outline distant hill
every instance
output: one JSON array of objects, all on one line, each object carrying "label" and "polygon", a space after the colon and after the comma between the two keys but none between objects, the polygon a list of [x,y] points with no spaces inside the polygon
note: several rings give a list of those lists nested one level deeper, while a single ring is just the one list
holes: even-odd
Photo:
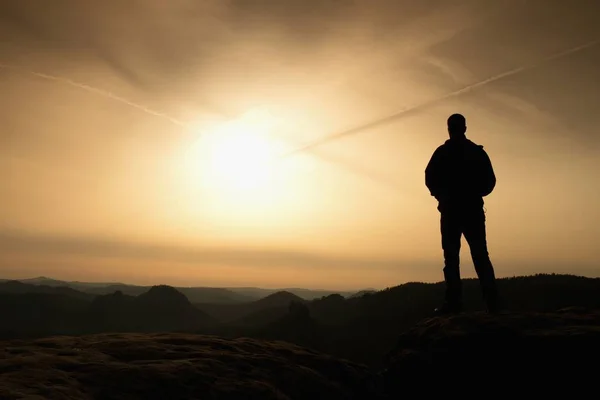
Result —
[{"label": "distant hill", "polygon": [[307,301],[295,294],[288,291],[280,291],[267,296],[253,303],[255,306],[264,308],[273,307],[283,306],[287,307],[291,302],[303,302]]},{"label": "distant hill", "polygon": [[363,296],[372,294],[377,292],[377,290],[373,289],[366,289],[368,290],[363,290],[355,293],[347,297],[348,298],[354,298],[363,297]]},{"label": "distant hill", "polygon": [[[433,310],[443,298],[444,284],[440,282],[435,284],[412,282],[364,295],[347,298],[339,294],[331,294],[309,302],[290,292],[279,292],[258,300],[234,304],[212,303],[193,303],[180,290],[166,286],[154,286],[134,296],[119,291],[91,298],[60,292],[66,288],[50,288],[54,293],[38,286],[3,282],[14,291],[0,296],[0,337],[9,338],[63,334],[81,334],[103,332],[118,332],[183,331],[232,337],[253,337],[259,339],[282,340],[309,347],[334,356],[373,366],[380,366],[383,356],[394,344],[400,333],[432,315]],[[518,313],[545,313],[568,307],[600,308],[600,279],[568,275],[542,274],[501,279],[497,280],[503,305],[506,310]],[[464,282],[465,312],[476,312],[483,309],[478,280],[467,278]]]},{"label": "distant hill", "polygon": [[[226,289],[214,288],[182,288],[178,287],[177,290],[186,295],[191,302],[211,302],[228,304],[229,303],[236,303],[253,300],[243,295],[239,295]],[[119,291],[128,295],[136,296],[146,292],[152,287],[148,286],[140,286],[120,284],[113,284],[113,285],[102,287],[95,287],[86,289],[86,292],[101,295],[113,293]]]},{"label": "distant hill", "polygon": [[215,320],[192,305],[184,294],[169,286],[162,285],[152,287],[148,291],[137,296],[129,296],[119,291],[109,295],[97,296],[90,305],[86,316],[88,320],[87,325],[93,332],[122,331],[144,332],[151,331],[188,331],[201,329],[214,324]]},{"label": "distant hill", "polygon": [[[102,332],[118,332],[127,331],[142,332],[165,331],[191,331],[207,328],[215,323],[214,319],[192,305],[185,295],[173,288],[163,285],[153,287],[138,296],[130,296],[118,291],[110,295],[76,297],[69,293],[74,289],[64,288],[53,288],[48,292],[34,290],[45,287],[20,283],[4,282],[0,287],[20,288],[10,293],[0,294],[0,337],[20,337],[43,336],[59,334],[80,334]],[[62,289],[68,289],[65,294]]]},{"label": "distant hill", "polygon": [[[122,283],[102,283],[69,281],[65,281],[44,277],[36,277],[38,278],[21,279],[17,281],[33,285],[41,285],[53,287],[68,287],[93,296],[111,294],[118,291],[131,296],[136,296],[146,292],[152,287],[150,286],[131,285]],[[178,287],[177,289],[188,297],[193,302],[233,303],[256,300],[256,298],[252,297],[226,289],[221,288],[199,287]],[[4,282],[8,280],[0,280],[0,282]]]},{"label": "distant hill", "polygon": [[291,293],[306,300],[312,300],[333,294],[339,294],[345,297],[353,294],[355,292],[347,291],[319,290],[317,289],[291,288],[268,289],[248,287],[243,288],[241,287],[230,287],[226,289],[257,299],[263,298],[272,294],[283,291]]},{"label": "distant hill", "polygon": [[120,292],[127,295],[133,296],[137,296],[149,290],[152,286],[135,286],[117,283],[106,286],[90,287],[83,289],[88,293],[96,295],[104,295],[111,294],[116,292]]},{"label": "distant hill", "polygon": [[201,302],[230,303],[230,304],[255,300],[253,298],[245,295],[228,289],[218,288],[214,288],[178,287],[177,289],[188,297],[189,300],[194,303]]},{"label": "distant hill", "polygon": [[0,283],[0,294],[18,294],[33,293],[56,294],[68,296],[81,299],[91,300],[94,296],[91,294],[79,291],[66,286],[55,286],[24,283],[20,281],[4,281]]},{"label": "distant hill", "polygon": [[0,294],[0,338],[12,338],[69,334],[76,334],[80,332],[81,317],[85,315],[90,302],[85,300],[63,294],[53,293],[41,293],[36,293]]},{"label": "distant hill", "polygon": [[26,279],[22,279],[18,281],[27,284],[35,285],[58,286],[69,286],[66,282],[45,277],[40,277]]},{"label": "distant hill", "polygon": [[260,325],[266,323],[283,316],[288,312],[288,308],[291,302],[305,302],[307,301],[294,294],[286,291],[282,291],[271,294],[264,298],[250,302],[235,304],[225,304],[195,303],[196,307],[221,322],[236,325]]},{"label": "distant hill", "polygon": [[328,333],[327,327],[310,316],[309,308],[307,304],[294,302],[288,308],[288,313],[279,319],[273,320],[251,331],[250,335],[258,338],[272,340],[281,340],[293,343],[300,343],[304,346],[323,349],[328,348],[328,343],[331,336]]},{"label": "distant hill", "polygon": [[[294,343],[305,345],[330,354],[370,365],[379,365],[383,355],[397,340],[398,334],[424,319],[432,316],[433,309],[438,306],[443,297],[444,286],[442,282],[431,284],[414,282],[404,284],[364,296],[346,299],[339,295],[333,295],[307,303],[313,332],[304,336],[297,335],[298,326],[287,322],[253,331],[252,335],[259,338],[286,337],[295,337]],[[547,274],[499,279],[498,284],[504,308],[513,312],[552,312],[567,307],[583,307],[593,309],[600,309],[600,278],[591,278],[569,275]],[[476,279],[464,279],[465,312],[478,311],[483,309],[481,298],[479,283]]]},{"label": "distant hill", "polygon": [[97,287],[104,287],[113,285],[117,285],[118,283],[87,282],[69,281],[64,281],[42,276],[43,277],[39,277],[17,280],[23,283],[35,285],[42,285],[56,287],[60,286],[61,287],[70,287],[76,290],[84,291],[87,289]]},{"label": "distant hill", "polygon": [[[176,287],[176,289],[185,294],[192,303],[236,303],[247,302],[260,299],[278,292],[285,291],[292,293],[306,300],[311,300],[337,293],[341,294],[344,296],[350,296],[354,292],[340,292],[325,290],[315,290],[298,288],[284,289],[240,288],[188,287]],[[102,295],[109,294],[119,291],[129,295],[136,296],[149,290],[151,286],[145,286],[133,285],[122,283],[103,283],[68,281],[64,281],[46,277],[35,277],[37,278],[19,279],[20,282],[36,285],[43,285],[55,287],[64,286],[72,288],[76,290],[95,295]],[[0,279],[0,282],[5,281]]]}]

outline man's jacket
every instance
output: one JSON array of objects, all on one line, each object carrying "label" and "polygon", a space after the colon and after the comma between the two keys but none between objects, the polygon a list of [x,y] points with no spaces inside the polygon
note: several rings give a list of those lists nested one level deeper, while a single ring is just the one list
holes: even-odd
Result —
[{"label": "man's jacket", "polygon": [[438,200],[440,209],[457,207],[462,208],[479,207],[483,206],[483,197],[487,196],[494,190],[496,183],[496,177],[489,157],[483,147],[465,138],[449,139],[435,150],[425,170],[425,183],[431,194]]}]

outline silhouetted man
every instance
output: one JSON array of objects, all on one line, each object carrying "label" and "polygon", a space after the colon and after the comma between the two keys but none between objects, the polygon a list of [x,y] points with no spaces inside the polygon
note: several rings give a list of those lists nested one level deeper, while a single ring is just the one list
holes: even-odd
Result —
[{"label": "silhouetted man", "polygon": [[425,170],[425,182],[430,192],[438,201],[438,209],[441,215],[441,229],[442,245],[445,264],[443,271],[446,285],[445,301],[441,307],[436,310],[437,313],[456,313],[462,311],[462,286],[459,265],[460,244],[463,233],[469,245],[475,269],[479,279],[484,299],[489,312],[497,312],[497,294],[494,270],[488,254],[486,234],[484,203],[483,198],[492,192],[496,184],[496,178],[490,159],[482,146],[474,143],[466,138],[466,121],[463,115],[453,114],[446,120],[450,138],[434,152]]}]

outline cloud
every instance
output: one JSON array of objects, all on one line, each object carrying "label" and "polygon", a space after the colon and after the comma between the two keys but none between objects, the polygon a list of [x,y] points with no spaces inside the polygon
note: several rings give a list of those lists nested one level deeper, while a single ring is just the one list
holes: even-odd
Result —
[{"label": "cloud", "polygon": [[[581,154],[597,156],[600,94],[600,50],[598,46],[453,96],[447,94],[600,37],[600,1],[506,0],[492,2],[477,0],[204,0],[16,0],[0,2],[0,62],[62,78],[53,82],[0,70],[4,107],[0,108],[2,151],[2,212],[7,226],[95,232],[118,235],[126,230],[118,224],[124,218],[139,218],[134,226],[149,227],[165,222],[169,231],[190,221],[168,217],[179,206],[170,190],[174,174],[165,173],[170,155],[175,158],[181,129],[120,102],[139,104],[182,122],[201,117],[206,113],[233,117],[256,105],[271,107],[294,125],[286,135],[306,144],[384,118],[413,105],[434,101],[434,106],[413,110],[409,118],[392,118],[354,141],[334,141],[335,145],[317,149],[321,157],[351,172],[400,190],[385,192],[393,205],[387,224],[417,224],[415,214],[402,208],[404,192],[424,194],[421,175],[430,147],[445,137],[443,122],[448,112],[460,109],[472,115],[474,139],[482,141],[495,154],[505,193],[521,193],[517,177],[527,180],[523,165],[532,168],[531,145],[535,147],[540,172],[563,157],[565,171],[578,171],[584,189],[597,177],[597,161],[581,162]],[[381,268],[393,268],[397,260],[366,260],[264,249],[178,248],[108,242],[98,238],[80,239],[5,234],[3,248],[53,253],[81,253],[96,257],[155,257],[196,263],[224,262],[270,266],[291,260],[301,266],[338,265],[353,268],[381,263]],[[309,209],[323,196],[322,215],[350,213],[361,210],[360,221],[380,221],[389,210],[374,210],[373,192],[361,185],[349,198],[342,175],[319,170],[319,179],[306,178],[314,192]],[[546,178],[555,182],[532,193],[531,210],[521,203],[524,218],[552,198],[559,183],[551,168]],[[420,230],[411,240],[426,242],[431,231]],[[97,88],[115,97],[90,96],[88,86]],[[537,230],[546,244],[554,229]],[[502,230],[513,231],[509,218],[502,218]],[[510,208],[512,203],[503,199],[496,209]],[[553,221],[554,211],[548,209],[543,216]],[[369,233],[369,222],[355,227]],[[577,182],[566,174],[563,182]],[[528,140],[513,141],[520,135]]]},{"label": "cloud", "polygon": [[[346,40],[351,50],[354,41],[386,48],[387,51],[396,52],[393,48],[428,46],[442,32],[448,30],[448,22],[465,22],[454,19],[445,5],[439,1],[425,1],[417,3],[408,1],[384,1],[374,2],[339,0],[290,0],[286,1],[262,0],[203,1],[181,0],[166,3],[159,0],[141,1],[130,0],[98,2],[74,0],[58,0],[51,3],[37,0],[25,0],[17,2],[3,2],[0,9],[7,31],[19,34],[24,46],[59,53],[68,57],[81,57],[82,53],[97,56],[124,79],[157,90],[166,82],[177,87],[179,82],[189,83],[190,79],[206,81],[223,72],[229,75],[243,67],[245,79],[259,78],[273,62],[296,63],[304,67],[329,56],[322,51],[336,51],[328,45]],[[422,26],[438,25],[425,35],[416,36],[415,33],[423,33]],[[449,33],[462,28],[454,26]]]},{"label": "cloud", "polygon": [[0,248],[5,253],[32,254],[40,257],[65,256],[85,256],[91,259],[100,258],[115,258],[137,260],[169,261],[202,265],[227,265],[237,267],[262,267],[267,268],[288,267],[312,269],[316,268],[343,269],[358,269],[371,268],[377,270],[388,270],[397,268],[402,264],[402,260],[390,259],[364,259],[353,257],[330,256],[313,253],[271,249],[188,246],[181,246],[133,243],[124,241],[95,238],[78,238],[22,233],[11,231],[2,231],[0,235]]}]

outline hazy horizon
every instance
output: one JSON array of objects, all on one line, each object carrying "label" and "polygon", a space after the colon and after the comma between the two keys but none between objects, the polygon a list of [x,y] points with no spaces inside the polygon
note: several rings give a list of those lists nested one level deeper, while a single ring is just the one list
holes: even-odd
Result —
[{"label": "hazy horizon", "polygon": [[[61,276],[19,276],[8,278],[0,275],[0,280],[8,280],[25,281],[39,279],[47,279],[76,284],[120,285],[141,286],[148,287],[152,286],[165,285],[181,288],[209,288],[241,290],[241,289],[276,290],[302,290],[332,292],[355,293],[363,291],[373,290],[378,291],[408,283],[421,283],[432,284],[443,283],[442,279],[427,281],[417,281],[397,282],[392,285],[384,287],[359,287],[351,288],[351,287],[339,289],[326,287],[278,286],[224,286],[184,285],[171,284],[159,281],[140,283],[142,282],[120,281],[80,280],[61,279]],[[579,276],[585,278],[600,278],[597,276],[591,276],[583,274],[577,275],[564,272],[549,272],[544,274],[551,274],[575,276]],[[510,278],[522,276],[532,276],[535,274],[529,274],[525,273],[522,275],[508,275],[500,278]],[[468,278],[475,278],[474,274],[469,274]]]},{"label": "hazy horizon", "polygon": [[[44,242],[37,237],[0,234],[0,247],[3,251],[34,249],[41,252],[59,255],[68,252],[71,257],[78,255],[83,260],[93,257],[101,257],[109,266],[110,257],[118,259],[133,257],[140,252],[150,257],[156,262],[172,263],[177,262],[192,262],[201,258],[212,258],[221,262],[225,259],[235,259],[247,267],[280,261],[285,262],[293,258],[297,264],[303,264],[307,267],[320,262],[335,262],[356,268],[374,266],[392,268],[402,268],[416,273],[427,265],[397,265],[394,260],[374,260],[314,258],[307,254],[281,253],[270,252],[271,260],[266,260],[263,253],[225,250],[221,253],[215,253],[213,249],[202,249],[161,246],[134,246],[124,243],[95,240],[89,243],[81,239],[69,241],[53,238]],[[133,275],[120,280],[107,273],[98,278],[85,278],[90,275],[88,271],[77,272],[58,268],[60,275],[43,274],[26,276],[18,269],[3,268],[1,279],[13,279],[18,280],[44,277],[64,281],[102,283],[119,283],[146,286],[163,284],[182,287],[218,287],[223,288],[300,289],[338,291],[359,291],[369,289],[379,290],[410,282],[436,283],[444,280],[438,275],[434,264],[432,276],[420,278],[394,281],[383,285],[354,285],[345,283],[324,285],[318,283],[305,285],[270,284],[262,282],[258,279],[251,284],[243,285],[227,284],[232,281],[226,277],[212,281],[199,279],[191,283],[187,277],[158,276],[154,275],[149,277]],[[503,266],[501,273],[496,275],[500,278],[528,275],[539,273],[571,274],[589,277],[599,277],[596,264],[579,266],[577,274],[566,262],[541,265],[517,265]],[[465,278],[472,278],[476,277],[468,259],[462,273]],[[58,266],[68,265],[58,258]],[[47,271],[41,264],[41,271]],[[101,262],[97,266],[106,265]]]},{"label": "hazy horizon", "polygon": [[[328,290],[380,289],[409,281],[436,282],[443,280],[438,210],[424,183],[424,169],[434,149],[447,139],[445,119],[456,111],[467,116],[468,138],[485,146],[498,176],[497,188],[486,200],[490,254],[498,277],[539,273],[564,273],[600,277],[600,213],[597,206],[600,195],[600,115],[596,110],[600,100],[600,1],[582,0],[570,3],[557,0],[450,1],[366,0],[276,0],[76,1],[8,0],[0,8],[0,140],[0,278],[47,276],[68,280],[161,283],[183,286],[324,288]],[[443,100],[367,130],[281,160],[278,155],[343,131],[385,118],[410,106],[439,99]],[[461,257],[463,276],[475,277],[468,248],[464,242]],[[518,72],[450,98],[446,95],[511,71]]]}]

